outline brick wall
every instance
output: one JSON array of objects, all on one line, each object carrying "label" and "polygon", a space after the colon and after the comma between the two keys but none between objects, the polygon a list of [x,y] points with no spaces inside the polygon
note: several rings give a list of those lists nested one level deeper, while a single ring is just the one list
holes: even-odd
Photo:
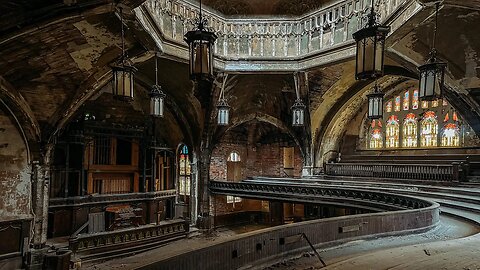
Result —
[{"label": "brick wall", "polygon": [[[265,145],[255,145],[224,143],[219,143],[213,151],[211,159],[210,170],[210,179],[220,181],[226,181],[227,177],[227,159],[231,152],[236,151],[240,156],[242,169],[241,170],[242,180],[248,177],[261,176],[268,176],[285,177],[283,166],[283,147],[281,144],[277,143]],[[300,177],[302,169],[303,163],[299,148],[295,146],[294,153],[294,168],[293,177]]]}]

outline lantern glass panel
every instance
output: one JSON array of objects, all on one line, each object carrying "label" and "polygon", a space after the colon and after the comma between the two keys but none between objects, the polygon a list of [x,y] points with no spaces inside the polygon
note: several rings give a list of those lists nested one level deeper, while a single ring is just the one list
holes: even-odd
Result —
[{"label": "lantern glass panel", "polygon": [[192,43],[194,47],[193,50],[193,68],[192,73],[197,74],[202,74],[209,75],[210,73],[210,64],[209,51],[210,53],[209,43],[205,41],[195,41]]},{"label": "lantern glass panel", "polygon": [[378,73],[383,74],[383,70],[384,46],[384,41],[383,39],[379,39],[376,44],[375,49],[375,72]]},{"label": "lantern glass panel", "polygon": [[374,39],[372,38],[366,38],[365,41],[364,61],[364,67],[363,72],[370,73],[374,73],[375,69],[374,62],[375,64],[375,46]]},{"label": "lantern glass panel", "polygon": [[361,40],[357,42],[357,55],[356,60],[357,70],[357,74],[363,73],[364,52],[364,48],[363,44],[364,44],[363,40]]}]

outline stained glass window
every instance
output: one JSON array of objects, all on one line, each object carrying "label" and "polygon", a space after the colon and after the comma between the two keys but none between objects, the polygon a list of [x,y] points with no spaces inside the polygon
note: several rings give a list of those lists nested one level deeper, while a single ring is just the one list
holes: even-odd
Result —
[{"label": "stained glass window", "polygon": [[400,130],[398,118],[396,115],[392,115],[388,120],[386,126],[386,147],[389,148],[394,148],[399,147],[399,128]]},{"label": "stained glass window", "polygon": [[405,91],[404,95],[403,104],[403,110],[408,111],[406,110],[410,110],[409,109],[410,100],[409,91]]},{"label": "stained glass window", "polygon": [[372,149],[378,149],[383,147],[383,139],[382,132],[380,128],[374,128],[376,129],[372,129],[370,136],[370,143],[369,147]]},{"label": "stained glass window", "polygon": [[395,110],[396,112],[400,111],[401,105],[401,97],[399,96],[398,95],[395,99]]},{"label": "stained glass window", "polygon": [[412,89],[407,91],[403,90],[399,95],[395,95],[385,103],[385,113],[383,119],[371,121],[366,131],[365,138],[367,138],[365,147],[369,149],[390,148],[439,147],[458,147],[462,145],[464,140],[460,141],[463,135],[464,128],[459,128],[461,123],[458,114],[452,106],[444,98],[431,101],[421,101],[419,98],[419,90]]},{"label": "stained glass window", "polygon": [[186,202],[188,198],[186,197],[190,196],[191,173],[191,167],[188,154],[188,148],[185,144],[181,148],[179,156],[179,194],[184,196],[180,196],[179,199],[181,201]]},{"label": "stained glass window", "polygon": [[418,97],[419,93],[418,90],[414,90],[413,92],[412,103],[412,109],[416,110],[417,108],[418,110],[419,102],[419,95]]},{"label": "stained glass window", "polygon": [[392,112],[392,101],[390,101],[392,100],[388,101],[386,106],[386,110],[388,113]]},{"label": "stained glass window", "polygon": [[428,108],[429,106],[428,105],[428,101],[422,101],[421,105],[422,103],[422,108]]},{"label": "stained glass window", "polygon": [[425,114],[421,124],[421,146],[424,147],[432,147],[437,146],[437,141],[438,125],[436,117],[436,115],[433,111],[429,111],[425,113]]},{"label": "stained glass window", "polygon": [[404,120],[403,127],[403,147],[416,147],[417,145],[417,122],[415,114],[412,113],[408,113]]},{"label": "stained glass window", "polygon": [[455,147],[460,145],[460,141],[459,130],[456,124],[451,123],[444,125],[444,129],[442,135],[442,146],[449,147]]}]

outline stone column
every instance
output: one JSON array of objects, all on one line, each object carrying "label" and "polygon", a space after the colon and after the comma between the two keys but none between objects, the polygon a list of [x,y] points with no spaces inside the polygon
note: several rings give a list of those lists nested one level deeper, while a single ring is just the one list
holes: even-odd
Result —
[{"label": "stone column", "polygon": [[45,246],[47,238],[48,213],[50,174],[50,160],[49,156],[53,149],[53,145],[49,145],[42,153],[45,158],[41,158],[38,160],[33,161],[31,178],[32,186],[32,210],[34,214],[33,225],[33,236],[30,243],[32,248],[29,253],[27,261],[27,269],[42,269],[44,255],[48,249]]}]

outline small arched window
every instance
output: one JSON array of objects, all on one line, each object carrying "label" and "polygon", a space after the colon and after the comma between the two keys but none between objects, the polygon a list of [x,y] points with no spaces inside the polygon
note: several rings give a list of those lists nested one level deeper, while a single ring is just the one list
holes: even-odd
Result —
[{"label": "small arched window", "polygon": [[190,195],[191,173],[191,168],[189,158],[189,151],[187,146],[183,145],[180,149],[179,157],[178,178],[179,183],[178,187],[179,197],[179,201],[187,202]]},{"label": "small arched window", "polygon": [[237,152],[231,152],[227,160],[227,161],[232,162],[239,162],[241,161],[240,156]]}]

